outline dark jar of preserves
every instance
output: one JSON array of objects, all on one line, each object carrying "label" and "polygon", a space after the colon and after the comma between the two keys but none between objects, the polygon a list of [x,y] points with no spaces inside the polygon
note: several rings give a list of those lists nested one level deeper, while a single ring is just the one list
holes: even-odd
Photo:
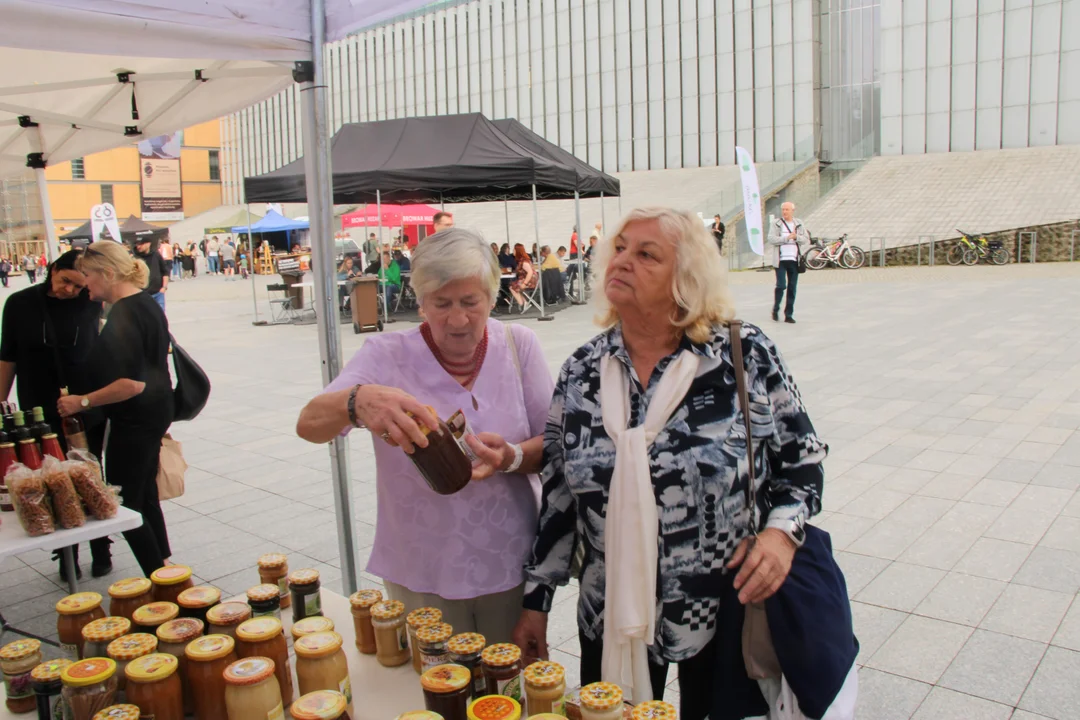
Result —
[{"label": "dark jar of preserves", "polygon": [[61,676],[64,669],[73,663],[67,659],[55,659],[40,664],[31,671],[31,684],[36,700],[38,720],[62,720],[66,717],[70,717],[70,709],[64,707],[61,694],[62,690],[62,683]]},{"label": "dark jar of preserves", "polygon": [[[451,495],[460,491],[470,482],[472,474],[472,462],[463,450],[458,438],[447,423],[440,418],[438,428],[433,432],[421,423],[420,427],[428,439],[427,448],[416,447],[409,457],[431,489],[441,495]],[[461,415],[461,421],[457,436],[464,436],[464,419]],[[435,415],[434,408],[428,408]]]},{"label": "dark jar of preserves", "polygon": [[322,609],[320,587],[320,576],[318,571],[313,569],[302,569],[292,572],[289,576],[289,582],[293,622],[298,622],[306,617],[322,615]]},{"label": "dark jar of preserves", "polygon": [[443,664],[427,669],[421,677],[421,681],[426,709],[439,714],[446,720],[468,720],[468,706],[471,694],[472,675],[468,668],[451,664]]},{"label": "dark jar of preserves", "polygon": [[488,695],[501,695],[510,697],[519,702],[522,698],[521,680],[522,662],[521,650],[518,646],[506,642],[489,646],[482,652],[481,662]]},{"label": "dark jar of preserves", "polygon": [[423,671],[449,662],[449,655],[447,647],[447,642],[453,634],[452,626],[442,622],[417,628],[416,636],[421,656],[421,666]]},{"label": "dark jar of preserves", "polygon": [[475,699],[486,695],[486,683],[481,666],[481,654],[486,645],[486,638],[478,633],[463,633],[451,637],[447,644],[450,662],[468,668],[473,675],[472,698]]},{"label": "dark jar of preserves", "polygon": [[261,584],[247,590],[247,600],[252,612],[252,618],[270,616],[280,621],[281,617],[280,593],[277,585]]}]

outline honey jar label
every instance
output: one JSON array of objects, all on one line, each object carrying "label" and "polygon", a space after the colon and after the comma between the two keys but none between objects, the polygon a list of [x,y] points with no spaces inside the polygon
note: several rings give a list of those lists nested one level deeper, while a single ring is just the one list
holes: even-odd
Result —
[{"label": "honey jar label", "polygon": [[350,678],[347,675],[339,684],[339,691],[345,698],[348,705],[352,705],[352,695]]},{"label": "honey jar label", "polygon": [[468,445],[465,439],[470,435],[475,435],[473,430],[462,410],[458,409],[447,421],[447,425],[456,443],[471,463],[476,463],[481,461]]},{"label": "honey jar label", "polygon": [[421,663],[424,670],[440,665],[445,664],[450,662],[448,653],[434,654],[429,654],[421,652]]},{"label": "honey jar label", "polygon": [[313,616],[322,615],[321,600],[321,593],[317,592],[306,596],[304,600],[305,616]]},{"label": "honey jar label", "polygon": [[27,698],[33,695],[32,684],[31,686],[32,679],[30,671],[13,675],[3,673],[3,678],[6,696],[10,700]]},{"label": "honey jar label", "polygon": [[288,594],[288,581],[287,576],[282,576],[277,580],[277,584],[280,592],[280,596],[283,597]]},{"label": "honey jar label", "polygon": [[279,704],[274,708],[267,713],[267,720],[284,720],[284,713],[283,704],[279,702]]},{"label": "honey jar label", "polygon": [[497,681],[497,694],[515,699],[520,702],[522,699],[522,688],[521,675],[517,674],[511,678]]},{"label": "honey jar label", "polygon": [[77,645],[68,643],[60,643],[60,648],[63,654],[69,657],[76,658],[80,658]]},{"label": "honey jar label", "polygon": [[406,627],[403,625],[398,627],[397,631],[398,647],[399,650],[406,650],[408,647],[408,636]]}]

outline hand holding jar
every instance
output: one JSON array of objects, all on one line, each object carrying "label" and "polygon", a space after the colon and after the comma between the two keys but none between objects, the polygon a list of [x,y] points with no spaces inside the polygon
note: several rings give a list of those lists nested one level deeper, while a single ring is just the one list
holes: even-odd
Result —
[{"label": "hand holding jar", "polygon": [[354,413],[358,423],[389,444],[402,447],[405,452],[412,453],[416,446],[427,447],[428,441],[417,420],[429,428],[438,427],[438,419],[430,408],[405,391],[392,387],[376,385],[362,385],[356,391],[353,402]]}]

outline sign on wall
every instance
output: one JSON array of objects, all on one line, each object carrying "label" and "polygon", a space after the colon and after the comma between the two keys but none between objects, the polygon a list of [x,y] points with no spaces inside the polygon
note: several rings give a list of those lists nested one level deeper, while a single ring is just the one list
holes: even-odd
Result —
[{"label": "sign on wall", "polygon": [[141,216],[144,221],[176,221],[184,219],[182,195],[180,158],[183,136],[183,130],[178,132],[147,139],[138,143],[141,186]]}]

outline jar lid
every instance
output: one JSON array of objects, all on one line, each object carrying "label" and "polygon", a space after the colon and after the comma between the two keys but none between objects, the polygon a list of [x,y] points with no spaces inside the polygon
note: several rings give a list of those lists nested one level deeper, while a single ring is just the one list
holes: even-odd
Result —
[{"label": "jar lid", "polygon": [[160,602],[154,602],[140,607],[135,610],[132,618],[135,624],[145,626],[156,626],[173,619],[179,614],[179,608],[175,603],[164,601]]},{"label": "jar lid", "polygon": [[447,642],[448,650],[452,653],[459,655],[468,655],[482,652],[486,644],[486,639],[482,634],[469,632],[471,633],[461,633],[450,638]]},{"label": "jar lid", "polygon": [[517,701],[509,697],[497,695],[492,695],[479,698],[471,703],[468,709],[468,720],[519,720],[521,716],[521,706]]},{"label": "jar lid", "polygon": [[279,599],[281,594],[280,589],[277,585],[267,584],[261,584],[248,589],[246,594],[249,601],[254,602],[267,602],[275,599]]},{"label": "jar lid", "polygon": [[410,612],[407,617],[407,624],[414,629],[424,626],[441,622],[442,618],[442,614],[441,610],[431,607],[424,607]]},{"label": "jar lid", "polygon": [[585,686],[581,689],[580,696],[582,705],[596,711],[608,710],[619,705],[623,702],[623,694],[619,686],[612,683],[602,682],[596,682]]},{"label": "jar lid", "polygon": [[366,589],[355,592],[349,597],[350,603],[353,608],[369,608],[383,599],[381,591],[372,589]]},{"label": "jar lid", "polygon": [[229,665],[222,675],[228,684],[241,686],[252,685],[262,682],[272,676],[275,670],[275,664],[271,658],[255,656],[236,661]]},{"label": "jar lid", "polygon": [[75,662],[63,669],[61,677],[64,684],[73,687],[83,687],[88,686],[106,681],[114,675],[117,666],[114,660],[106,658],[92,658]]},{"label": "jar lid", "polygon": [[348,702],[346,697],[342,693],[331,690],[319,690],[307,694],[301,697],[293,703],[290,710],[294,720],[336,720],[345,712]]},{"label": "jar lid", "polygon": [[444,720],[442,715],[429,710],[418,710],[416,711],[411,711],[398,715],[394,720]]},{"label": "jar lid", "polygon": [[472,671],[464,666],[453,664],[442,664],[430,668],[423,673],[420,680],[423,688],[431,692],[439,694],[457,692],[469,686],[472,681]]},{"label": "jar lid", "polygon": [[452,626],[446,623],[435,623],[437,624],[426,625],[421,627],[416,630],[416,635],[417,639],[425,643],[442,643],[448,641],[453,634]]},{"label": "jar lid", "polygon": [[180,593],[177,598],[177,604],[182,607],[190,609],[199,609],[212,606],[220,602],[222,592],[218,589],[210,586],[196,586],[185,590]]},{"label": "jar lid", "polygon": [[678,714],[675,707],[671,704],[663,701],[652,700],[640,703],[633,709],[632,714],[633,720],[677,720]]},{"label": "jar lid", "polygon": [[93,720],[138,720],[141,716],[141,712],[138,706],[130,704],[122,704],[112,706],[99,711],[93,716]]},{"label": "jar lid", "polygon": [[205,662],[220,659],[234,651],[235,647],[235,642],[232,637],[224,634],[212,634],[193,640],[185,650],[185,656],[189,659]]},{"label": "jar lid", "polygon": [[397,618],[404,614],[405,610],[405,606],[401,601],[393,600],[377,602],[371,609],[371,614],[373,618],[381,620],[389,620]]},{"label": "jar lid", "polygon": [[66,615],[77,614],[87,612],[99,607],[102,601],[102,597],[99,593],[93,592],[82,592],[70,595],[57,602],[55,608],[58,613],[62,615]]},{"label": "jar lid", "polygon": [[155,652],[158,644],[157,636],[147,633],[135,633],[126,635],[111,642],[106,649],[107,655],[111,658],[122,661],[131,660]]},{"label": "jar lid", "polygon": [[162,624],[156,629],[156,635],[161,642],[172,643],[187,642],[203,634],[204,628],[204,622],[197,618],[178,618]]},{"label": "jar lid", "polygon": [[228,602],[211,607],[207,612],[207,620],[210,624],[222,626],[236,625],[250,618],[251,616],[251,607],[245,603],[237,602]]},{"label": "jar lid", "polygon": [[148,683],[163,680],[174,674],[179,666],[178,660],[175,656],[165,653],[154,653],[135,659],[128,663],[125,669],[126,678],[131,681]]},{"label": "jar lid", "polygon": [[91,642],[110,642],[130,632],[131,626],[131,621],[124,617],[110,616],[92,621],[82,628],[82,635],[85,640]]},{"label": "jar lid", "polygon": [[13,661],[21,660],[31,656],[40,650],[41,643],[37,640],[33,639],[22,639],[10,643],[0,648],[0,660]]},{"label": "jar lid", "polygon": [[333,620],[324,616],[311,616],[302,619],[292,624],[291,631],[294,640],[303,636],[315,633],[333,631],[335,627]]},{"label": "jar lid", "polygon": [[540,688],[544,688],[553,687],[565,681],[565,670],[561,664],[549,661],[539,661],[531,664],[524,670],[525,681],[530,685]]},{"label": "jar lid", "polygon": [[273,616],[263,616],[245,621],[236,628],[236,635],[238,639],[248,642],[258,642],[268,640],[282,634],[282,622]]},{"label": "jar lid", "polygon": [[60,679],[63,671],[67,667],[74,661],[64,658],[47,661],[38,665],[31,671],[31,676],[34,681],[41,682],[52,682]]},{"label": "jar lid", "polygon": [[484,649],[481,656],[483,662],[488,665],[498,667],[511,665],[521,660],[521,651],[519,647],[513,644],[507,643],[500,643],[491,645]]},{"label": "jar lid", "polygon": [[268,553],[260,556],[258,560],[258,567],[265,569],[274,569],[279,568],[287,564],[287,556],[279,553]]},{"label": "jar lid", "polygon": [[288,577],[289,585],[306,585],[313,584],[319,581],[320,576],[318,570],[312,569],[299,569],[291,573]]},{"label": "jar lid", "polygon": [[140,577],[129,578],[118,581],[109,586],[108,593],[112,598],[122,599],[134,597],[141,595],[151,590],[152,584],[148,578]]},{"label": "jar lid", "polygon": [[182,565],[169,565],[156,570],[151,574],[150,578],[153,583],[160,585],[174,585],[189,580],[192,576],[192,568]]},{"label": "jar lid", "polygon": [[306,634],[294,641],[294,650],[297,656],[309,658],[322,657],[333,653],[342,647],[343,639],[341,635],[333,631]]}]

